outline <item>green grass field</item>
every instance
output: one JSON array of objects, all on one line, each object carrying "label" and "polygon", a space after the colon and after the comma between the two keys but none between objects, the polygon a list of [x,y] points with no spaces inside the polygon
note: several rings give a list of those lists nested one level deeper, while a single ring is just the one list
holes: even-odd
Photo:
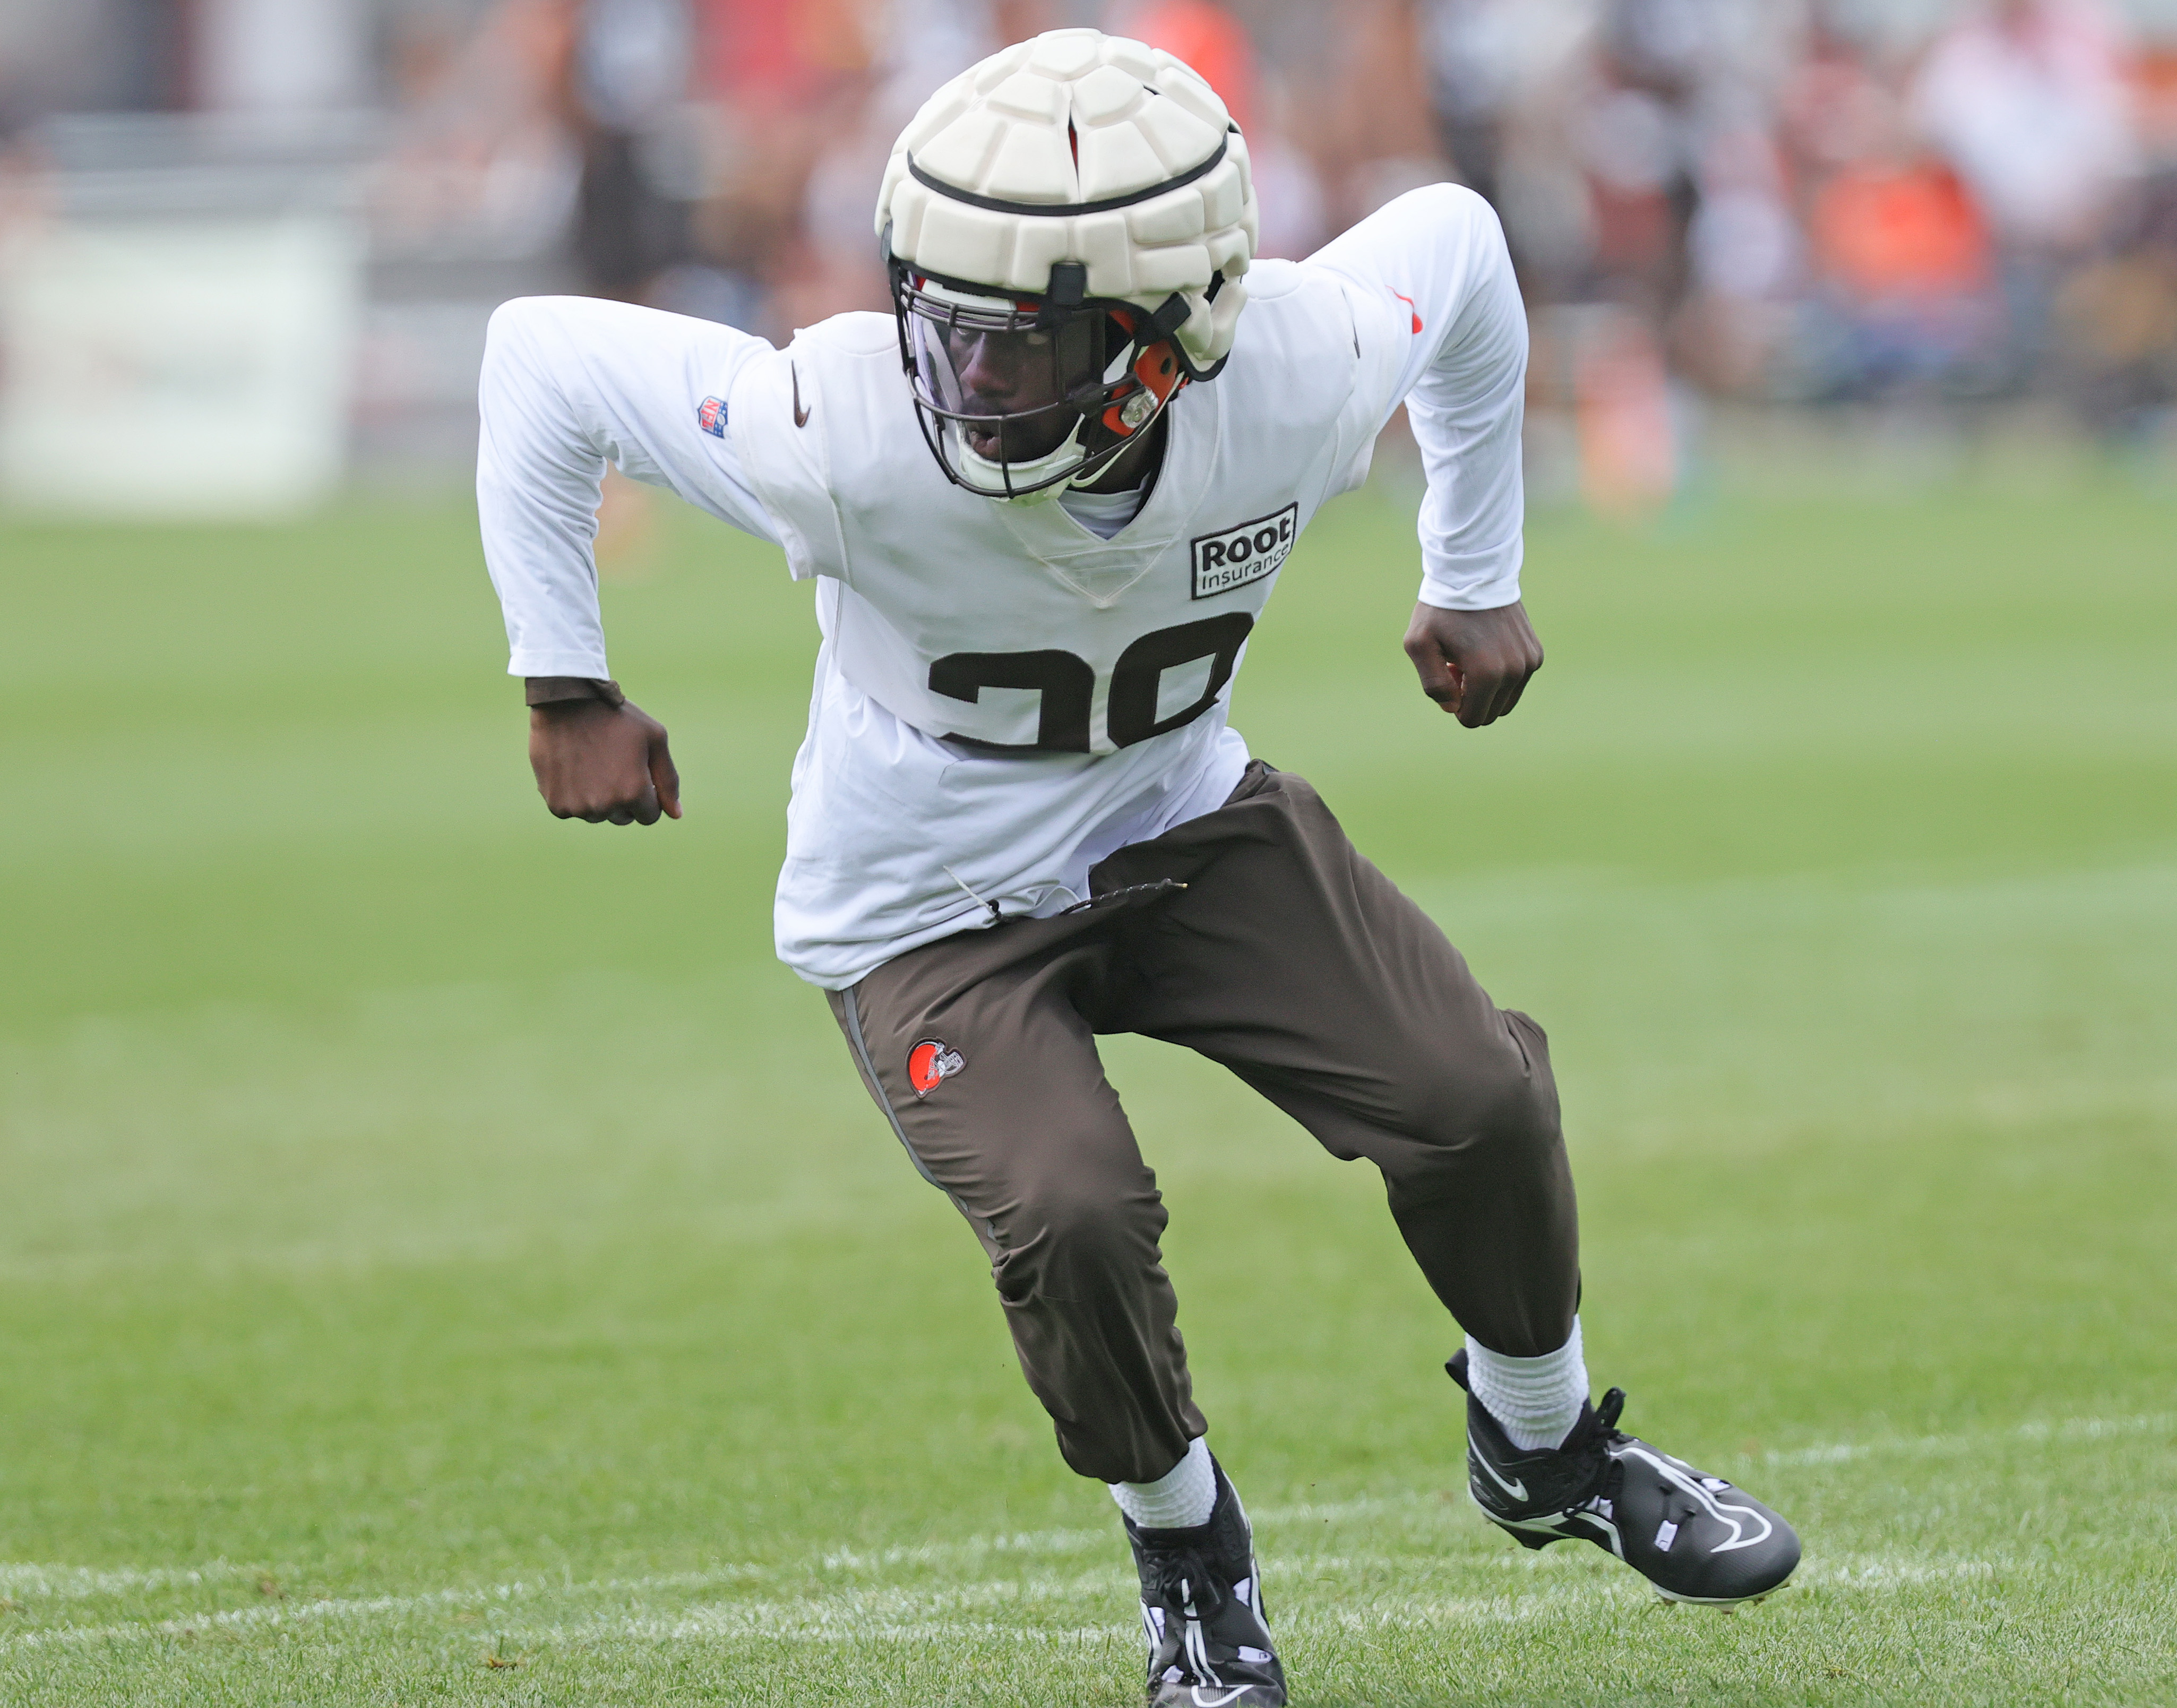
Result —
[{"label": "green grass field", "polygon": [[[821,999],[769,959],[769,902],[815,633],[774,553],[676,510],[645,574],[608,589],[615,668],[675,733],[689,817],[647,832],[555,824],[537,804],[471,516],[450,502],[258,530],[0,529],[0,1700],[11,1704],[1127,1703],[1138,1700],[1138,1623],[1109,1497],[1066,1473],[1015,1368],[977,1246],[868,1105]],[[1361,843],[1441,919],[1494,992],[1550,1026],[1583,1194],[1590,1368],[1630,1391],[1629,1427],[1749,1486],[1798,1522],[1807,1562],[1789,1591],[1737,1618],[1664,1606],[1595,1550],[1522,1552],[1465,1504],[1449,1329],[1400,1247],[1372,1173],[1339,1164],[1209,1066],[1130,1039],[1107,1052],[1174,1210],[1168,1252],[1215,1443],[1255,1513],[1274,1616],[1302,1703],[2151,1703],[2177,1697],[2177,502],[2092,473],[2037,485],[1962,477],[1918,495],[1734,487],[1639,538],[1565,516],[1534,527],[1527,584],[1551,663],[1510,723],[1466,734],[1419,700],[1396,644],[1416,578],[1408,512],[1378,493],[1334,506],[1297,554],[1239,685],[1236,720],[1263,756],[1312,778]]]}]

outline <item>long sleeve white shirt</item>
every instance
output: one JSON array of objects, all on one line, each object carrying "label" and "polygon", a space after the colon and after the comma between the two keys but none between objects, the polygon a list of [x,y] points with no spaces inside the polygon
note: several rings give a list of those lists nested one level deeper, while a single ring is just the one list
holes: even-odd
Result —
[{"label": "long sleeve white shirt", "polygon": [[1247,763],[1246,746],[1224,720],[1232,674],[1297,536],[1325,499],[1360,483],[1378,431],[1405,401],[1428,481],[1419,525],[1426,603],[1491,609],[1518,598],[1523,504],[1520,453],[1526,326],[1499,229],[1480,199],[1448,184],[1403,195],[1304,263],[1258,263],[1227,368],[1174,399],[1164,464],[1141,511],[1108,540],[1053,505],[1007,505],[953,488],[920,439],[889,317],[844,314],[799,334],[785,351],[728,327],[586,298],[523,298],[494,315],[482,379],[478,499],[487,562],[505,609],[515,675],[608,677],[592,549],[601,479],[608,463],[784,549],[790,574],[818,581],[819,648],[809,733],[795,763],[788,850],[775,910],[780,957],[814,984],[841,989],[906,949],[1005,914],[1052,913],[1083,897],[1097,859],[1219,805]]}]

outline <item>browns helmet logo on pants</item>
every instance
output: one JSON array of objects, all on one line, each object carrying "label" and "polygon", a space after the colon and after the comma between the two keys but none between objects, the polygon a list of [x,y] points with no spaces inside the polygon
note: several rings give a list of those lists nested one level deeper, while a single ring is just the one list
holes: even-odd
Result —
[{"label": "browns helmet logo on pants", "polygon": [[908,1060],[908,1073],[917,1099],[926,1098],[943,1080],[963,1072],[966,1064],[963,1056],[938,1040],[928,1039],[918,1042],[911,1050]]}]

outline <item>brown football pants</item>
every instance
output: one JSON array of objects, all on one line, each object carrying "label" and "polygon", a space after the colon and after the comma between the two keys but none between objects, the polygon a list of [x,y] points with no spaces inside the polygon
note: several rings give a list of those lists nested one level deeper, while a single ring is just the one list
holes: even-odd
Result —
[{"label": "brown football pants", "polygon": [[1307,1128],[1333,1155],[1377,1164],[1399,1229],[1432,1287],[1458,1322],[1485,1345],[1512,1356],[1540,1356],[1569,1336],[1578,1298],[1576,1211],[1544,1034],[1525,1014],[1497,1009],[1438,927],[1355,849],[1312,787],[1257,761],[1223,807],[1107,858],[1092,870],[1090,903],[1061,915],[968,930],[901,955],[831,999],[861,1072],[920,1173],[949,1195],[984,1243],[1025,1378],[1053,1419],[1063,1457],[1080,1474],[1106,1481],[1153,1481],[1170,1470],[1208,1426],[1192,1400],[1173,1288],[1159,1258],[1165,1210],[1094,1044],[1096,1033],[1132,1032],[1184,1045],[1225,1065]]}]

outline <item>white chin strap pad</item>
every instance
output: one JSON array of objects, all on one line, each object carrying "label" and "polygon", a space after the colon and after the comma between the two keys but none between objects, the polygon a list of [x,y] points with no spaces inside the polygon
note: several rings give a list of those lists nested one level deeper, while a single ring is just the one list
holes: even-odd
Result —
[{"label": "white chin strap pad", "polygon": [[[1072,483],[1052,477],[1085,460],[1079,440],[1083,425],[1078,424],[1063,442],[1042,457],[1005,465],[981,456],[968,447],[964,433],[952,428],[962,477],[974,486],[986,488],[1006,501],[1027,505],[1039,505],[1055,499]],[[1018,488],[1047,481],[1050,483],[1034,491],[1006,493],[1007,483]]]}]

